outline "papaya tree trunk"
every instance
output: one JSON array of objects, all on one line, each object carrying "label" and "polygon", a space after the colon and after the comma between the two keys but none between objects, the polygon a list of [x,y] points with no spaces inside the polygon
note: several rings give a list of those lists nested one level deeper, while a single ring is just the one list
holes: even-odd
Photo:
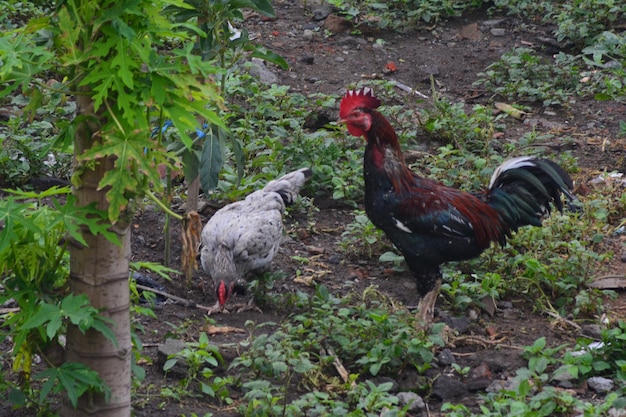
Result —
[{"label": "papaya tree trunk", "polygon": [[[99,332],[91,329],[84,334],[75,326],[69,326],[67,335],[66,360],[84,364],[97,372],[110,389],[110,399],[100,394],[86,393],[80,398],[76,409],[66,400],[61,411],[62,417],[131,417],[131,348],[129,305],[130,301],[129,287],[130,235],[130,223],[122,220],[112,225],[112,231],[117,235],[121,245],[113,244],[101,235],[92,236],[87,229],[83,233],[88,246],[72,245],[70,252],[70,286],[72,294],[86,294],[93,306],[102,310],[102,314],[111,319],[117,344],[113,343]],[[107,189],[98,190],[98,185],[106,172],[113,168],[112,158],[101,158],[91,167],[79,166],[74,168],[79,178],[73,191],[80,205],[96,204],[97,208],[106,212],[108,204],[105,194]],[[91,122],[82,123],[77,130],[75,144],[75,154],[79,155],[97,142],[99,130],[97,118],[90,117]],[[93,116],[93,109],[91,98],[87,96],[77,96],[77,114]]]}]

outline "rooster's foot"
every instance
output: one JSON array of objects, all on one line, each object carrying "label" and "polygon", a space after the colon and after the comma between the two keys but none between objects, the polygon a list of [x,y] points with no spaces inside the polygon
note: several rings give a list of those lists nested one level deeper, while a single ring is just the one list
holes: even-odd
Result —
[{"label": "rooster's foot", "polygon": [[434,311],[441,284],[441,280],[440,279],[435,282],[434,288],[423,297],[420,301],[418,306],[417,321],[417,329],[420,330],[428,331],[432,325],[434,320]]}]

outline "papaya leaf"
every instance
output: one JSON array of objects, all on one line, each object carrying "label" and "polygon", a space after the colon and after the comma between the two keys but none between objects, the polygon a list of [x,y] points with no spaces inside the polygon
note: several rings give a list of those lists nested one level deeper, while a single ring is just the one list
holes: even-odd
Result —
[{"label": "papaya leaf", "polygon": [[107,213],[96,208],[94,203],[87,206],[76,206],[77,202],[75,197],[71,195],[67,197],[66,203],[62,205],[55,199],[53,199],[53,205],[59,215],[59,219],[64,225],[65,229],[70,235],[74,239],[84,245],[88,245],[83,236],[82,226],[87,226],[90,233],[94,235],[101,234],[108,240],[117,245],[121,244],[117,235],[109,230],[110,225],[103,222],[107,217]]}]

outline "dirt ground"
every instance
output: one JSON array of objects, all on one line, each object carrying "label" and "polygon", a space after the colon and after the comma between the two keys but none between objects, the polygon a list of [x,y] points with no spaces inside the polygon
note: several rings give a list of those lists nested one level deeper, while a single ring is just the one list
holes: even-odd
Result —
[{"label": "dirt ground", "polygon": [[[293,91],[307,93],[319,92],[341,96],[346,85],[381,74],[389,62],[395,62],[398,71],[387,76],[428,95],[431,74],[442,92],[454,101],[465,100],[469,108],[476,103],[487,104],[493,97],[473,86],[477,74],[514,46],[530,46],[547,54],[553,54],[559,43],[545,41],[552,38],[550,29],[512,18],[476,13],[470,16],[441,23],[435,27],[401,34],[362,28],[362,34],[353,35],[342,21],[333,16],[320,20],[314,20],[316,6],[310,3],[306,10],[300,1],[276,0],[274,4],[278,18],[269,20],[254,14],[248,15],[245,25],[257,41],[286,58],[291,66],[287,72],[272,68],[280,83],[290,85]],[[385,293],[407,305],[416,305],[418,301],[413,282],[407,273],[390,274],[376,261],[345,259],[337,244],[346,224],[352,221],[351,210],[327,204],[314,214],[315,233],[302,233],[307,224],[306,216],[298,215],[286,219],[289,237],[280,250],[273,268],[285,272],[285,280],[276,284],[274,291],[311,291],[306,286],[294,282],[297,267],[290,256],[313,257],[330,272],[315,279],[337,293],[348,285],[359,288],[375,284]],[[619,120],[626,119],[625,104],[579,99],[569,109],[554,107],[546,111],[540,107],[524,121],[508,120],[505,135],[501,140],[514,141],[524,133],[533,130],[574,137],[578,140],[570,149],[579,160],[582,171],[575,178],[578,184],[585,183],[604,170],[626,172],[624,138],[619,138]],[[501,310],[492,317],[483,312],[478,312],[476,336],[485,338],[484,329],[491,328],[506,340],[496,349],[494,344],[459,344],[451,349],[460,365],[474,368],[494,356],[510,358],[510,368],[497,370],[496,378],[504,378],[521,366],[518,347],[530,344],[539,336],[545,336],[551,345],[573,341],[578,334],[572,328],[557,326],[547,317],[534,313],[524,303],[511,299],[512,307],[505,315]],[[173,384],[173,380],[165,378],[156,364],[145,364],[147,378],[135,399],[134,416],[141,417],[156,415],[169,417],[210,412],[219,417],[237,415],[235,407],[241,393],[231,392],[235,406],[222,408],[208,402],[186,399],[181,403],[172,401],[161,405],[145,394],[157,392],[164,383]],[[207,322],[204,312],[167,302],[155,310],[159,320],[142,318],[141,322],[147,330],[142,337],[146,354],[154,360],[158,344],[174,331],[188,340],[195,340]],[[163,261],[163,214],[151,207],[144,207],[135,220],[132,243],[134,261]],[[169,282],[156,278],[170,293],[206,305],[213,305],[215,301],[212,291],[203,292],[199,279],[188,287],[184,280]],[[212,316],[217,324],[242,328],[248,319],[258,323],[281,320],[285,313],[270,310],[263,313],[250,312]],[[624,275],[626,269],[620,259],[623,243],[615,241],[616,258],[602,274]],[[248,334],[230,333],[211,337],[211,341],[219,345],[241,342]],[[172,267],[180,267],[180,241],[175,231],[173,236]],[[610,306],[611,314],[621,316],[626,310],[626,303],[621,295]],[[431,415],[438,415],[442,400],[432,397],[427,400]],[[203,224],[215,210],[210,206],[201,212]],[[495,37],[491,30],[494,26],[502,30]],[[438,308],[446,309],[446,301],[441,299]],[[324,248],[321,254],[312,252],[311,248]],[[471,404],[476,398],[471,396],[462,400]],[[324,35],[332,30],[333,36]]]}]

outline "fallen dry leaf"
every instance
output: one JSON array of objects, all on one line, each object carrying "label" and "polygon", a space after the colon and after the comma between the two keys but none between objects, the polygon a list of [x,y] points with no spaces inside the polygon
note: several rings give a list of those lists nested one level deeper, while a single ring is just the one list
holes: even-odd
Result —
[{"label": "fallen dry leaf", "polygon": [[314,276],[299,276],[293,279],[294,282],[300,284],[307,285],[305,286],[310,286],[314,285]]},{"label": "fallen dry leaf", "polygon": [[245,333],[245,330],[240,328],[228,326],[219,326],[207,325],[205,328],[206,333],[210,335],[218,334],[237,333]]},{"label": "fallen dry leaf", "polygon": [[496,109],[506,113],[514,118],[519,119],[523,119],[527,114],[527,113],[508,104],[499,102],[496,102],[494,105]]},{"label": "fallen dry leaf", "polygon": [[193,272],[198,271],[197,259],[197,255],[200,243],[200,236],[202,229],[202,225],[197,212],[192,211],[186,214],[182,222],[182,253],[181,258],[182,264],[182,268],[188,283],[190,283]]}]

